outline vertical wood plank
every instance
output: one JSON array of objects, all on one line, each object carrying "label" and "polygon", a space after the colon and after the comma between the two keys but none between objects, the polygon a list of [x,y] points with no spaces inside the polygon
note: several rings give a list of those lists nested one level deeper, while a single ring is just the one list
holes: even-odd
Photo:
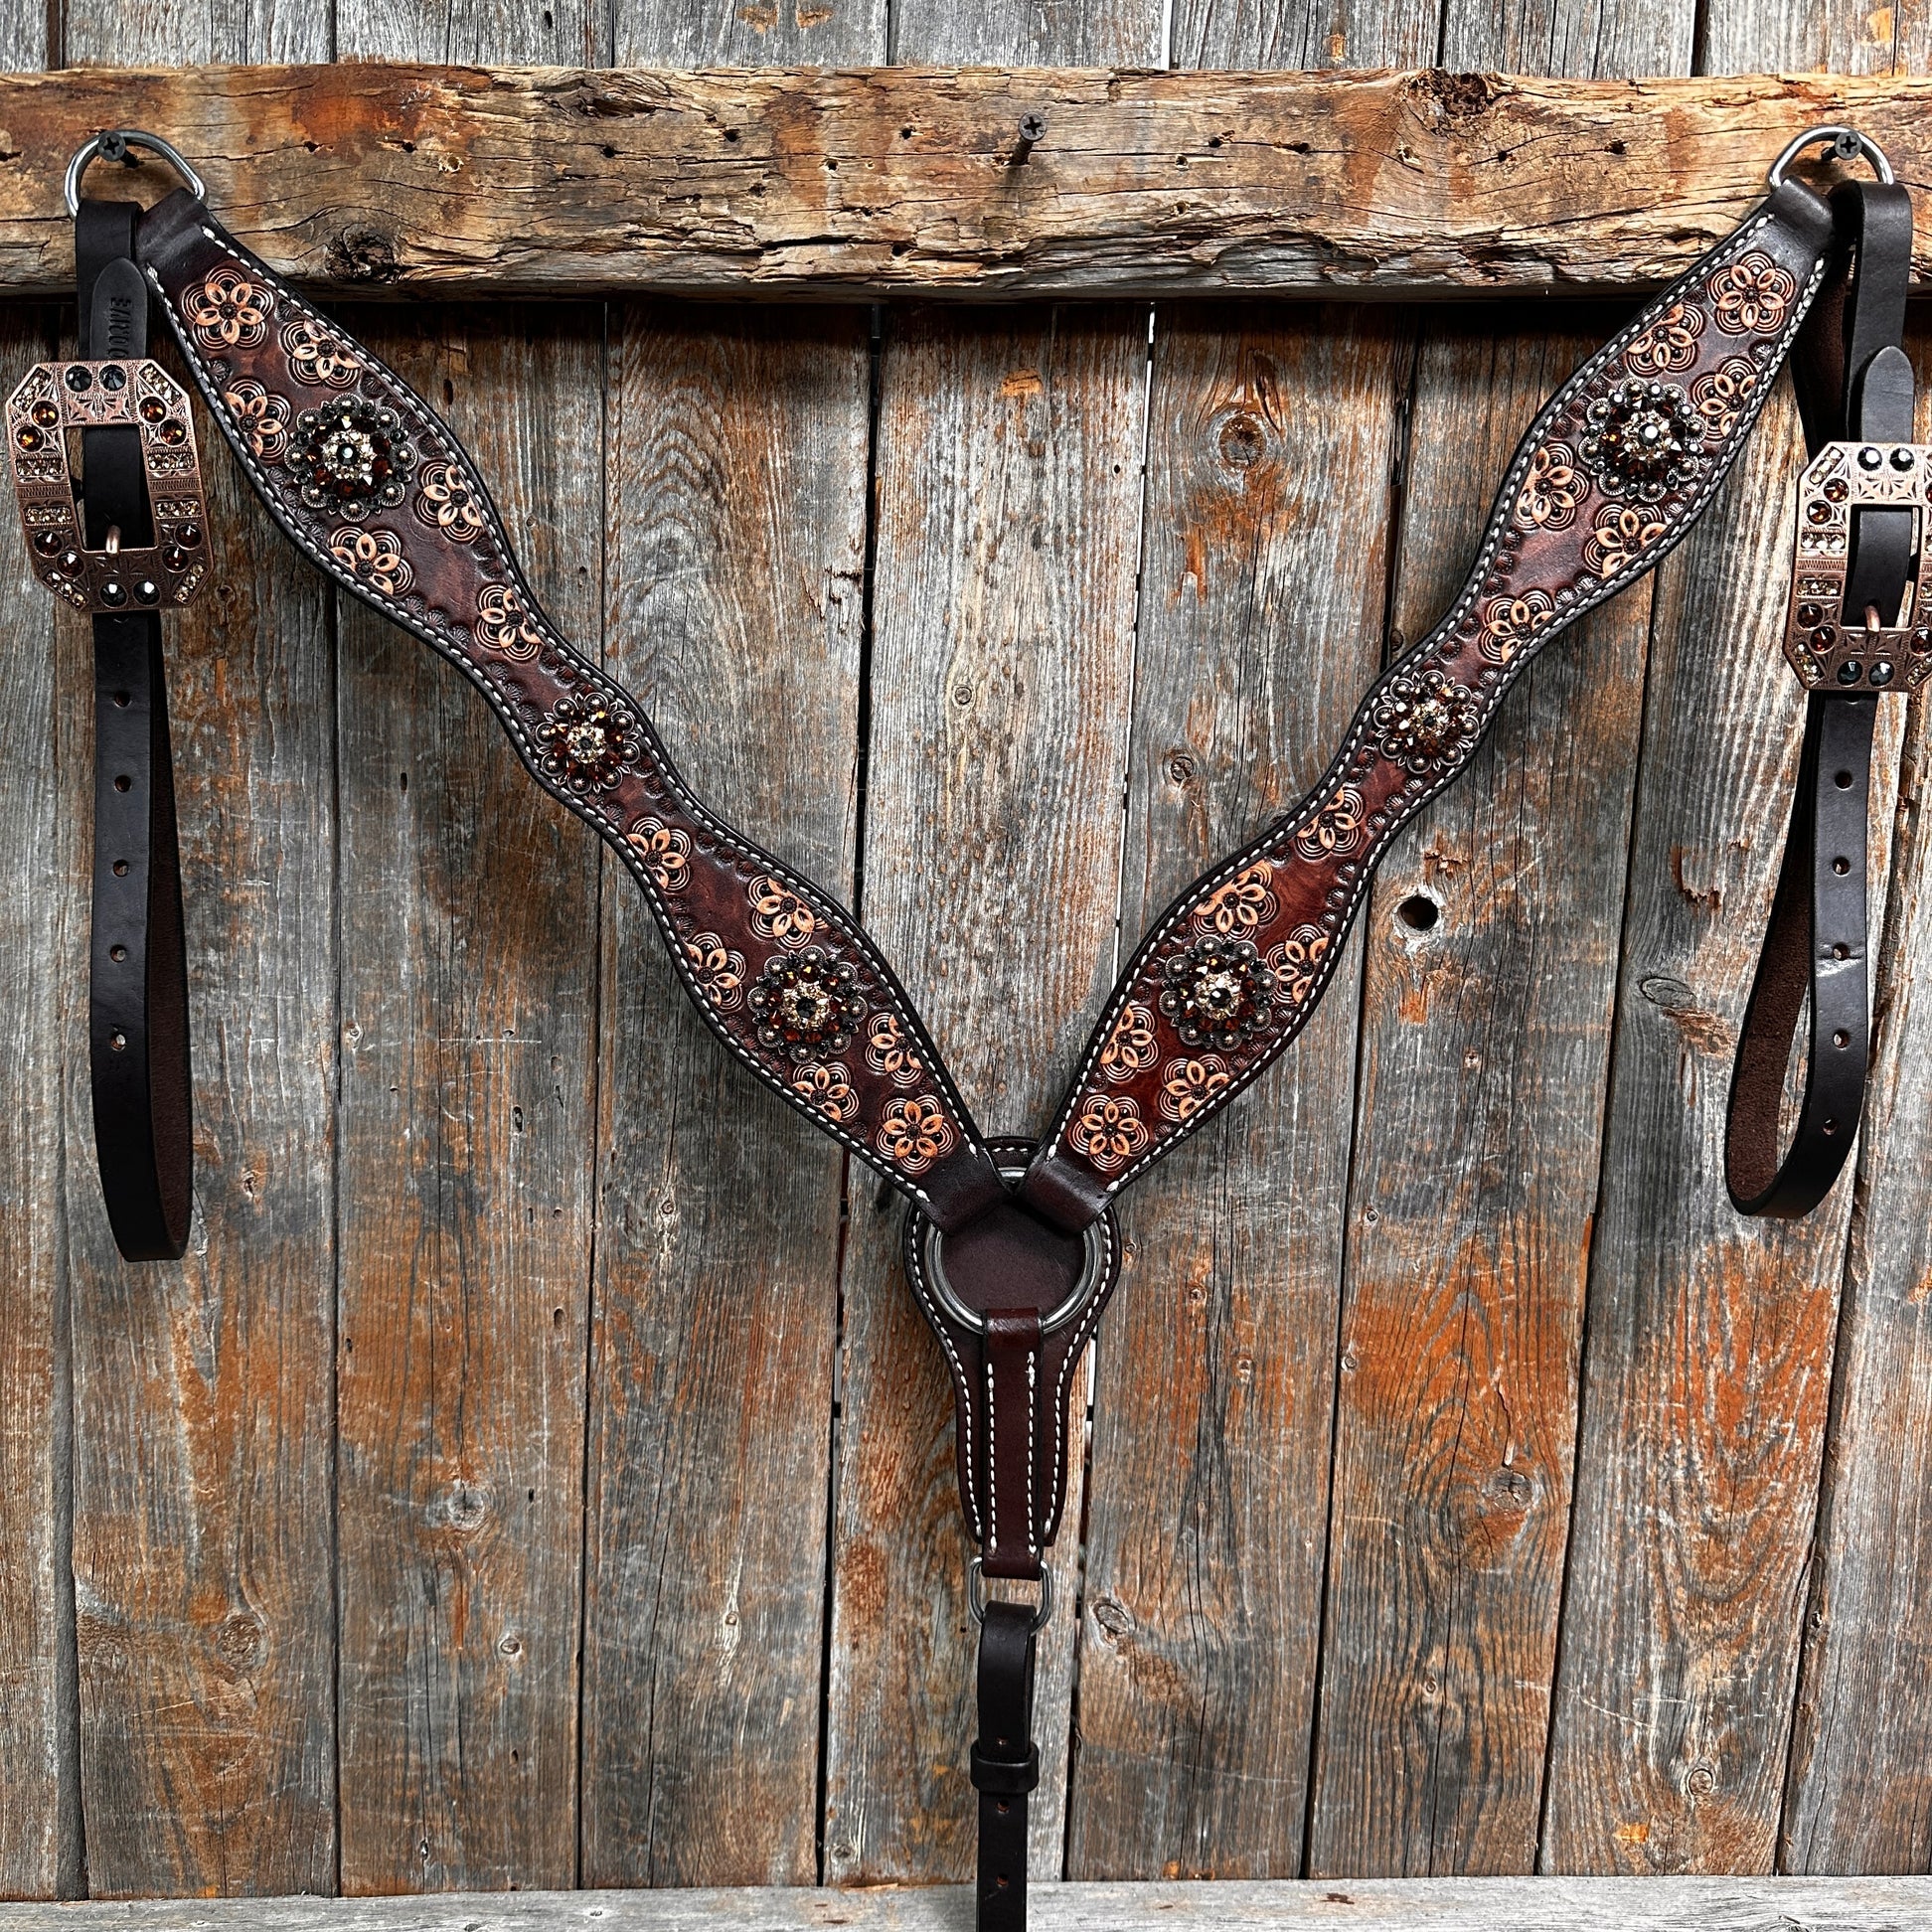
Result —
[{"label": "vertical wood plank", "polygon": [[[1788,386],[1781,386],[1731,483],[1659,581],[1599,1219],[1592,1266],[1578,1480],[1541,1862],[1554,1871],[1746,1871],[1770,1869],[1775,1844],[1812,1537],[1850,1186],[1801,1222],[1744,1220],[1729,1208],[1722,1182],[1722,1125],[1735,1039],[1773,889],[1802,728],[1803,695],[1777,649],[1778,616],[1760,587],[1781,580],[1789,546],[1790,474],[1799,431]],[[1872,868],[1882,883],[1889,854],[1889,806],[1882,774],[1874,785]]]},{"label": "vertical wood plank", "polygon": [[[343,599],[339,711],[342,925],[338,1530],[342,1888],[349,1893],[570,1884],[575,1879],[585,1368],[592,1240],[599,861],[595,842],[531,786],[471,689],[410,638]],[[563,627],[594,653],[601,615],[602,317],[600,308],[366,316],[373,346],[450,419],[490,481],[534,587]],[[609,37],[602,0],[424,8],[339,0],[335,38],[341,56],[503,62],[601,59]]]},{"label": "vertical wood plank", "polygon": [[[838,1150],[726,1061],[674,983],[634,887],[615,878],[605,916],[599,1212],[583,1696],[583,1883],[810,1883],[818,1875],[817,1809],[843,1165]],[[607,552],[611,667],[637,690],[700,790],[778,853],[849,898],[855,878],[871,360],[864,312],[724,310],[637,304],[615,312],[610,369]],[[878,62],[886,55],[885,0],[842,6],[637,4],[616,10],[615,59]]]},{"label": "vertical wood plank", "polygon": [[[325,597],[316,579],[295,568],[223,448],[205,451],[213,566],[203,597],[172,624],[169,648],[186,904],[197,1116],[197,1225],[183,1262],[127,1267],[112,1248],[94,1175],[82,1004],[73,1007],[68,1043],[67,1191],[75,1362],[74,1545],[87,1880],[95,1894],[325,1891],[335,1887],[335,1777],[330,1505],[333,1413],[335,956],[333,674]],[[67,62],[327,58],[327,12],[242,9],[221,19],[77,0],[63,10]],[[76,799],[85,800],[89,690],[82,671],[62,696]]]},{"label": "vertical wood plank", "polygon": [[[1651,603],[1648,580],[1579,626],[1533,665],[1463,781],[1398,841],[1377,875],[1365,927],[1368,963],[1338,1408],[1322,1702],[1308,1869],[1349,1874],[1529,1871],[1535,1856],[1573,1466],[1587,1252],[1596,1192]],[[1399,633],[1413,638],[1434,623],[1466,574],[1495,485],[1530,416],[1618,320],[1598,314],[1525,331],[1492,314],[1428,318],[1417,376],[1396,610]],[[1535,1],[1503,9],[1452,4],[1444,12],[1445,65],[1596,77],[1689,70],[1694,18],[1685,0]]]},{"label": "vertical wood plank", "polygon": [[[1788,566],[1791,469],[1801,447],[1787,381],[1717,510],[1660,573],[1588,1317],[1576,1502],[1540,1861],[1545,1870],[1768,1870],[1777,1849],[1852,1185],[1844,1184],[1802,1224],[1745,1221],[1730,1211],[1722,1184],[1722,1123],[1735,1040],[1775,881],[1803,716],[1760,585],[1783,583]],[[1704,73],[1806,65],[1830,52],[1852,61],[1868,10],[1838,0],[1824,8],[1741,6],[1707,16],[1697,64]],[[1873,786],[1874,898],[1881,894],[1890,829],[1889,768],[1881,745]],[[1895,745],[1898,721],[1881,711],[1881,732]]]},{"label": "vertical wood plank", "polygon": [[[1078,1877],[1272,1876],[1300,1870],[1326,1530],[1336,1316],[1361,970],[1352,956],[1293,1052],[1242,1103],[1137,1186],[1121,1212],[1137,1273],[1108,1314],[1099,1350],[1070,1870]],[[1182,886],[1312,785],[1379,661],[1400,399],[1409,381],[1414,325],[1403,311],[1314,311],[1295,317],[1219,309],[1164,311],[1157,334],[1123,930],[1137,935]]]},{"label": "vertical wood plank", "polygon": [[[879,438],[877,614],[866,916],[940,1040],[949,1065],[987,1132],[1020,1132],[1044,1118],[1079,1047],[1084,1015],[1111,973],[1124,730],[1130,696],[1147,337],[1141,311],[1085,309],[895,315],[886,355]],[[936,1348],[899,1275],[897,1208],[875,1207],[871,1190],[855,1197],[846,1272],[845,1425],[839,1483],[827,1801],[827,1875],[847,1883],[969,1873],[976,1814],[965,1773],[975,1633],[963,1597],[969,1542],[958,1512],[948,1390]],[[1046,1768],[1034,1865],[1043,1878],[1058,1875],[1058,1842],[1041,1843],[1061,1815],[1071,1619],[1062,1614],[1043,1637],[1035,1722]],[[1053,1564],[1067,1602],[1074,1600],[1073,1537],[1064,1531]]]},{"label": "vertical wood plank", "polygon": [[[1796,1871],[1924,1871],[1932,1865],[1932,1710],[1925,1693],[1932,1661],[1932,1337],[1928,1309],[1932,1095],[1928,1094],[1927,1003],[1932,982],[1932,877],[1925,846],[1932,827],[1925,787],[1932,773],[1927,707],[1915,701],[1901,775],[1889,920],[1877,973],[1872,1083],[1862,1126],[1857,1197],[1852,1219],[1813,1591],[1799,1694],[1780,1865]],[[1923,399],[1932,369],[1932,342],[1921,322],[1910,339]]]}]

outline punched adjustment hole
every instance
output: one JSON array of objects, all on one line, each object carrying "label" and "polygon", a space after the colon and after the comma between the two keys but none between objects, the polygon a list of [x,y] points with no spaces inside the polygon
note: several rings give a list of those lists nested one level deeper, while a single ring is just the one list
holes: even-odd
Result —
[{"label": "punched adjustment hole", "polygon": [[1417,932],[1431,931],[1439,922],[1441,909],[1437,901],[1425,893],[1417,892],[1408,895],[1398,902],[1396,913],[1399,920],[1410,929]]},{"label": "punched adjustment hole", "polygon": [[110,959],[117,963],[125,961],[127,957],[127,948],[120,944],[110,946]]},{"label": "punched adjustment hole", "polygon": [[125,708],[131,703],[131,696],[128,691],[115,691],[112,697],[112,701],[116,708]]},{"label": "punched adjustment hole", "polygon": [[1850,1046],[1851,1036],[1847,1030],[1842,1029],[1834,1031],[1833,1042],[1834,1046],[1842,1049]]},{"label": "punched adjustment hole", "polygon": [[110,1049],[116,1052],[123,1051],[126,1046],[126,1036],[118,1030],[111,1033],[108,1038],[108,1043]]},{"label": "punched adjustment hole", "polygon": [[115,877],[125,877],[129,870],[128,862],[124,860],[117,860],[112,863],[112,871]]},{"label": "punched adjustment hole", "polygon": [[1845,942],[1836,942],[1832,948],[1832,955],[1835,960],[1843,961],[1850,957],[1850,948]]},{"label": "punched adjustment hole", "polygon": [[128,774],[117,774],[112,781],[115,790],[120,793],[127,793],[131,788],[132,780]]},{"label": "punched adjustment hole", "polygon": [[1840,789],[1850,789],[1853,782],[1853,773],[1848,769],[1842,769],[1835,774],[1834,783]]},{"label": "punched adjustment hole", "polygon": [[1835,858],[1833,862],[1833,870],[1835,874],[1842,877],[1849,873],[1851,869],[1851,863],[1849,858],[1841,856]]},{"label": "punched adjustment hole", "polygon": [[1822,1124],[1822,1131],[1827,1137],[1835,1136],[1839,1131],[1840,1124],[1836,1118],[1827,1118]]}]

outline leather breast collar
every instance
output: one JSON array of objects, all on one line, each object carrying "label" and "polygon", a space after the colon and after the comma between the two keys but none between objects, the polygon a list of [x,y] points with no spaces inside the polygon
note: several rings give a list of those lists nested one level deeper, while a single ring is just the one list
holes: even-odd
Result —
[{"label": "leather breast collar", "polygon": [[[1932,629],[1917,590],[1930,453],[1912,441],[1912,375],[1899,346],[1911,241],[1911,206],[1872,143],[1836,126],[1802,135],[1773,166],[1767,199],[1572,375],[1540,412],[1510,463],[1468,579],[1443,619],[1369,689],[1322,777],[1300,804],[1186,888],[1142,939],[1107,1000],[1066,1092],[1036,1143],[983,1136],[893,970],[849,911],[707,808],[681,775],[637,701],[563,638],[531,592],[483,479],[447,427],[404,383],[221,230],[191,169],[156,136],[125,132],[88,141],[70,168],[80,306],[79,360],[33,368],[6,402],[6,433],[33,564],[43,582],[94,620],[97,758],[90,1039],[98,1161],[116,1242],[130,1260],[182,1253],[191,1198],[187,1015],[160,612],[191,598],[206,572],[206,516],[186,392],[146,355],[149,309],[159,312],[208,410],[275,523],[314,566],[449,660],[489,704],[534,779],[607,841],[642,889],[684,989],[727,1052],[906,1198],[904,1269],[951,1373],[972,1608],[983,1623],[972,1780],[980,1794],[979,1923],[990,1931],[1024,1925],[1034,1637],[1051,1608],[1042,1559],[1058,1527],[1067,1476],[1067,1382],[1120,1275],[1116,1196],[1256,1080],[1309,1021],[1389,840],[1462,770],[1525,665],[1566,626],[1652,568],[1686,534],[1731,469],[1787,357],[1793,360],[1807,434],[1785,651],[1810,695],[1801,774],[1768,937],[1740,1042],[1729,1119],[1727,1183],[1740,1213],[1802,1214],[1833,1186],[1858,1125],[1867,1046],[1865,828],[1867,767],[1878,694],[1914,688],[1932,668]],[[79,199],[81,171],[145,146],[191,183],[150,209]],[[1824,196],[1785,173],[1801,150],[1819,143],[1877,172]],[[1795,1029],[1809,1006],[1808,1084],[1788,1151],[1779,1156],[1780,1105]],[[1040,1580],[1040,1603],[987,1602],[984,1576]],[[79,431],[85,489],[77,497],[68,445]]]}]

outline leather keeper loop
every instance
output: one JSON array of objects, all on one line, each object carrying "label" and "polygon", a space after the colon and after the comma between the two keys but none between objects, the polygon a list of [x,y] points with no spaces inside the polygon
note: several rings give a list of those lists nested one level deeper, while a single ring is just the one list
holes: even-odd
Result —
[{"label": "leather keeper loop", "polygon": [[970,1748],[969,1777],[975,1789],[993,1796],[1016,1796],[1031,1793],[1040,1783],[1040,1758],[1037,1745],[1030,1742],[1026,1756],[1020,1759],[1012,1759],[985,1753],[977,1739]]}]

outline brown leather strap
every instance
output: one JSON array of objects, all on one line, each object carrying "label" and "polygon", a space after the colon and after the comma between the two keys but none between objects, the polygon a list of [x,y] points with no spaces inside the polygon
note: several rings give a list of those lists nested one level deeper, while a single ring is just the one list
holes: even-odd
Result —
[{"label": "brown leather strap", "polygon": [[1036,1499],[1036,1444],[1046,1392],[1040,1386],[1042,1328],[1038,1309],[998,1309],[988,1314],[983,1348],[988,1483],[983,1561],[988,1574],[1016,1578],[1037,1578],[1041,1572],[1043,1551]]},{"label": "brown leather strap", "polygon": [[978,1667],[979,1734],[970,1755],[970,1778],[979,1795],[979,1833],[976,1895],[978,1932],[1025,1932],[1027,1910],[1029,1796],[1039,1783],[1039,1755],[1032,1734],[1037,1628],[1025,1606],[997,1602],[987,1605],[982,1625]]}]

